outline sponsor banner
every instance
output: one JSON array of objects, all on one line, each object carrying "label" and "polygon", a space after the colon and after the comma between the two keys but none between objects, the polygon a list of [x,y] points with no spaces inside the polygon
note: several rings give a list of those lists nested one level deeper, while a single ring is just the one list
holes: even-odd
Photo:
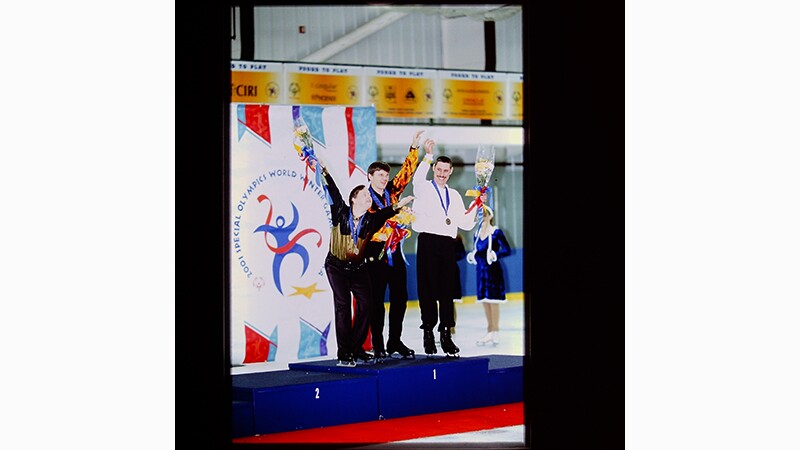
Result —
[{"label": "sponsor banner", "polygon": [[363,105],[361,87],[363,68],[348,66],[320,65],[288,63],[284,65],[285,80],[287,87],[286,102],[293,104],[332,105],[349,105],[354,106]]},{"label": "sponsor banner", "polygon": [[523,120],[523,74],[508,74],[508,84],[507,102],[509,110],[508,118],[512,120]]},{"label": "sponsor banner", "polygon": [[231,104],[231,122],[229,244],[231,257],[230,298],[231,365],[262,363],[266,370],[286,369],[287,363],[316,358],[327,359],[336,357],[336,342],[332,296],[324,266],[330,240],[331,214],[326,191],[294,146],[296,117],[301,117],[313,136],[314,155],[325,163],[345,197],[356,184],[367,184],[365,167],[377,158],[375,109],[370,107],[313,106],[253,104]]},{"label": "sponsor banner", "polygon": [[506,119],[506,109],[507,73],[482,72],[446,71],[438,71],[441,103],[441,113],[444,118],[483,119]]},{"label": "sponsor banner", "polygon": [[435,87],[436,71],[398,68],[372,68],[366,67],[364,71],[364,79],[366,84],[367,102],[375,106],[377,116],[383,118],[393,117],[434,118],[436,102]]},{"label": "sponsor banner", "polygon": [[266,103],[275,104],[284,103],[283,74],[283,63],[243,62],[233,61],[231,65],[231,102],[238,103]]},{"label": "sponsor banner", "polygon": [[231,61],[231,101],[245,103],[315,105],[374,106],[378,118],[417,118],[422,119],[457,118],[490,120],[495,119],[522,120],[523,89],[521,73],[486,72],[404,68],[386,68],[359,66]]}]

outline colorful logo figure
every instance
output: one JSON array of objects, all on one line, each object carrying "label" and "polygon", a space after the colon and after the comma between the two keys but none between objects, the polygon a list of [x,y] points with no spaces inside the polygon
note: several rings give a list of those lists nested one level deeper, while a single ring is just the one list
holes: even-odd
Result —
[{"label": "colorful logo figure", "polygon": [[[267,247],[275,253],[273,265],[273,276],[275,284],[279,292],[283,295],[280,279],[280,267],[285,257],[290,254],[296,254],[301,257],[303,264],[303,268],[301,276],[305,274],[309,264],[309,257],[308,252],[305,247],[297,243],[299,239],[308,234],[312,233],[316,233],[318,237],[316,245],[319,248],[322,244],[322,235],[316,230],[309,228],[298,232],[294,237],[290,237],[297,227],[299,220],[299,213],[296,206],[292,203],[293,216],[291,224],[286,225],[286,219],[282,216],[276,216],[275,225],[271,224],[273,210],[271,200],[264,194],[258,196],[258,202],[268,201],[270,206],[265,223],[254,230],[254,233],[264,232],[264,240]],[[269,242],[267,238],[269,234],[273,234],[278,246],[272,246]]]}]

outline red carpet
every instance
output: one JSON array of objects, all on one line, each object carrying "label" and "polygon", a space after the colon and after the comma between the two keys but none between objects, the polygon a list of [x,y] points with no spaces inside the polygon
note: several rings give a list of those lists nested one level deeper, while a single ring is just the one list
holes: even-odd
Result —
[{"label": "red carpet", "polygon": [[317,443],[376,444],[428,437],[477,431],[524,424],[523,402],[479,408],[368,422],[254,436],[233,439],[233,443]]}]

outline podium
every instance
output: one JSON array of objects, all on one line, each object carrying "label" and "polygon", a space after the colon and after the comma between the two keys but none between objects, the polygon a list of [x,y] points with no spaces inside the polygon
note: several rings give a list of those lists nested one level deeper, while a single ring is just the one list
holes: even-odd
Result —
[{"label": "podium", "polygon": [[481,407],[522,401],[523,368],[521,356],[489,355],[488,356],[451,358],[443,356],[423,357],[411,360],[401,359],[388,359],[378,363],[353,367],[338,367],[336,359],[319,361],[290,363],[288,370],[236,375],[232,376],[233,424],[233,437],[239,437],[411,416]]}]

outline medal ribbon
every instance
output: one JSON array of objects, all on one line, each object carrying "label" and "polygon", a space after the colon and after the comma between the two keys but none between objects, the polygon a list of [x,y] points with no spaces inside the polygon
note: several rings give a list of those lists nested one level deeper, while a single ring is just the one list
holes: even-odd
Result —
[{"label": "medal ribbon", "polygon": [[[450,200],[449,194],[449,190],[446,190],[446,205],[442,198],[441,193],[438,187],[434,181],[435,180],[431,180],[431,182],[437,193],[440,199],[440,203],[444,211],[446,217],[449,208]],[[446,187],[445,185],[445,189],[447,189]]]},{"label": "medal ribbon", "polygon": [[370,194],[373,200],[380,208],[384,208],[390,204],[390,199],[387,190],[384,190],[384,198],[385,202],[382,202],[375,192],[370,185],[369,190]]},{"label": "medal ribbon", "polygon": [[349,225],[351,229],[351,235],[353,242],[353,246],[357,249],[357,241],[360,230],[363,223],[364,219],[363,220],[364,214],[359,222],[358,228],[355,227],[354,222],[354,217],[351,209],[349,217]]}]

